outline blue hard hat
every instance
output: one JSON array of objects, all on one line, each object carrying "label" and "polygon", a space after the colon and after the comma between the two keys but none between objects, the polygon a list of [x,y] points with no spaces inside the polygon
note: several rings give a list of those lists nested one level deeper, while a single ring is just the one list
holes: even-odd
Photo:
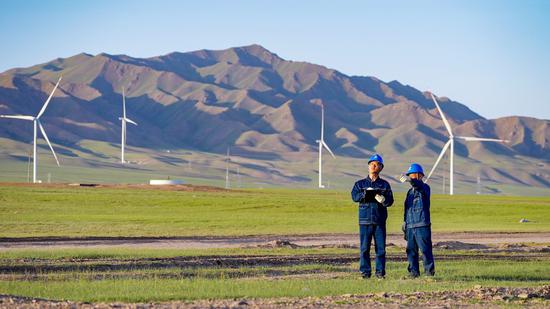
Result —
[{"label": "blue hard hat", "polygon": [[383,165],[384,163],[382,158],[379,154],[376,154],[372,155],[369,159],[368,163],[369,165],[372,161],[376,161],[382,164]]},{"label": "blue hard hat", "polygon": [[419,173],[423,175],[424,175],[424,173],[423,169],[421,165],[416,163],[412,163],[408,170],[406,174],[407,176],[413,173]]}]

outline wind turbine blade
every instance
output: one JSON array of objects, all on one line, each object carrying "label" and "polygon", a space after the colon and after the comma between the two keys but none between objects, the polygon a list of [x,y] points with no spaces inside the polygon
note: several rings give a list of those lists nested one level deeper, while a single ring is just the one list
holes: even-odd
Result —
[{"label": "wind turbine blade", "polygon": [[435,97],[431,92],[430,94],[431,96],[433,101],[435,104],[441,116],[445,126],[450,136],[454,136],[453,135],[451,128],[451,127],[437,101]]},{"label": "wind turbine blade", "polygon": [[20,115],[0,115],[0,118],[4,118],[17,119],[33,121],[36,118],[32,116]]},{"label": "wind turbine blade", "polygon": [[125,118],[126,121],[133,124],[137,126],[138,124],[132,120],[128,118]]},{"label": "wind turbine blade", "polygon": [[43,106],[39,113],[36,117],[36,118],[40,118],[43,113],[44,113],[51,99],[52,98],[55,91],[59,85],[60,81],[61,81],[62,77],[60,77],[57,82],[54,88],[50,94],[50,95]]},{"label": "wind turbine blade", "polygon": [[481,141],[498,142],[510,142],[507,140],[496,139],[488,138],[471,137],[457,136],[456,136],[456,138],[462,139],[466,141]]},{"label": "wind turbine blade", "polygon": [[332,156],[334,159],[335,157],[335,156],[327,144],[323,141],[321,141],[322,145],[327,149]]},{"label": "wind turbine blade", "polygon": [[38,123],[40,130],[42,134],[49,146],[55,159],[58,166],[60,166],[58,159],[54,150],[49,140],[43,127],[40,122],[39,120]]},{"label": "wind turbine blade", "polygon": [[431,170],[426,179],[426,183],[428,181],[435,170],[440,161],[450,145],[452,140],[449,140],[444,146],[439,156]]}]

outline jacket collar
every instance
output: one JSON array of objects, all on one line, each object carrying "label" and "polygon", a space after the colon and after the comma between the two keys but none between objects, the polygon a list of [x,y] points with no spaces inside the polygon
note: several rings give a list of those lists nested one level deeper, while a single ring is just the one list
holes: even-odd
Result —
[{"label": "jacket collar", "polygon": [[378,182],[381,178],[380,177],[379,175],[376,180],[372,181],[374,180],[371,180],[370,175],[367,175],[367,177],[365,179],[372,183]]}]

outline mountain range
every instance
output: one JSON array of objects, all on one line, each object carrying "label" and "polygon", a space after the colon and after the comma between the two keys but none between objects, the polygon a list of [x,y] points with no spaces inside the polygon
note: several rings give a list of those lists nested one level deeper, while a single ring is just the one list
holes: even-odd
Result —
[{"label": "mountain range", "polygon": [[[84,139],[115,144],[120,143],[121,92],[125,90],[128,117],[139,123],[139,127],[129,127],[127,142],[130,146],[148,149],[184,149],[223,155],[229,146],[233,154],[253,160],[286,161],[316,151],[320,125],[320,103],[325,107],[325,140],[338,157],[361,159],[374,152],[394,157],[433,162],[449,137],[429,93],[397,81],[385,82],[373,76],[349,76],[321,65],[286,60],[258,44],[221,50],[202,50],[184,53],[178,52],[151,58],[134,58],[126,55],[90,54],[83,53],[67,58],[60,58],[27,68],[14,68],[0,74],[0,114],[36,115],[60,75],[64,79],[42,119],[51,141],[63,147],[62,155],[71,157]],[[494,181],[529,186],[550,187],[550,120],[513,116],[487,120],[463,104],[437,93],[441,105],[456,135],[488,137],[509,140],[506,144],[473,142],[456,144],[456,155],[466,163],[478,163],[477,175]],[[27,122],[2,119],[0,123],[0,138],[27,143],[32,132]]]}]

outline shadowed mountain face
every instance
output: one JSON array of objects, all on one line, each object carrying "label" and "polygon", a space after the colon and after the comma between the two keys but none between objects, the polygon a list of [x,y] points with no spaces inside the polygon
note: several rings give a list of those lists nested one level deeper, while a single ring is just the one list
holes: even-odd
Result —
[{"label": "shadowed mountain face", "polygon": [[[286,153],[309,152],[315,150],[320,128],[320,101],[324,104],[326,111],[325,139],[337,155],[363,157],[374,151],[395,155],[436,156],[447,139],[447,133],[429,94],[395,81],[387,83],[372,77],[347,76],[339,72],[319,65],[285,60],[257,44],[218,51],[203,50],[186,53],[177,52],[162,56],[142,59],[121,55],[97,55],[81,54],[26,68],[13,69],[0,74],[0,114],[37,114],[59,76],[63,76],[62,82],[44,116],[44,124],[52,142],[70,147],[84,139],[120,143],[121,92],[125,88],[128,117],[139,123],[139,128],[128,127],[128,144],[148,148],[184,148],[223,154],[229,145],[234,153],[241,153],[252,158],[279,157]],[[441,96],[440,103],[457,135],[478,136],[511,140],[509,144],[469,143],[457,145],[457,156],[475,155],[477,160],[496,155],[533,157],[550,160],[550,121],[523,117],[508,117],[492,120],[485,119],[462,104]],[[21,141],[29,141],[30,122],[2,119],[0,123],[0,137]]]}]

